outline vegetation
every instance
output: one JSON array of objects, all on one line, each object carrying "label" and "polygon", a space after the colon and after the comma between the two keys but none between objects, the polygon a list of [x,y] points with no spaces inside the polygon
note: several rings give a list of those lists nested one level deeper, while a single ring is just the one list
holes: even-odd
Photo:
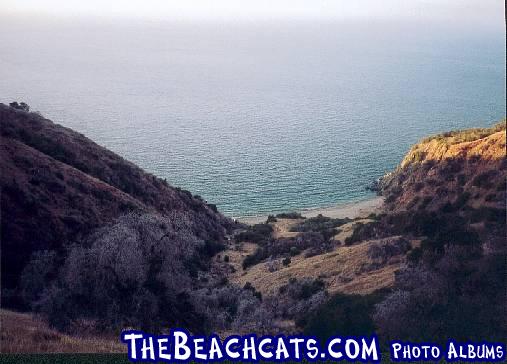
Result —
[{"label": "vegetation", "polygon": [[189,232],[208,244],[224,242],[226,231],[233,227],[232,221],[217,213],[215,209],[187,191],[171,187],[165,181],[145,172],[136,166],[78,133],[54,123],[26,110],[0,104],[0,132],[1,148],[0,169],[9,173],[0,173],[1,200],[2,210],[10,212],[1,214],[1,235],[2,247],[1,266],[2,306],[21,309],[29,309],[33,296],[29,287],[21,287],[20,279],[24,268],[37,251],[50,251],[56,254],[57,265],[63,262],[68,252],[67,245],[72,242],[79,244],[93,231],[109,224],[119,217],[132,212],[144,213],[148,212],[164,215],[178,211],[187,217],[193,230]]},{"label": "vegetation", "polygon": [[315,310],[306,318],[300,320],[299,325],[303,327],[305,335],[314,335],[323,342],[332,336],[339,334],[343,335],[358,336],[369,335],[376,332],[375,324],[373,319],[373,315],[375,311],[375,305],[381,302],[388,292],[383,290],[367,295],[354,295],[336,294]]},{"label": "vegetation", "polygon": [[316,232],[322,234],[325,240],[329,240],[340,231],[336,228],[345,224],[353,220],[347,218],[343,219],[335,219],[323,216],[324,215],[320,214],[318,216],[304,220],[303,222],[291,228],[291,231],[296,232]]},{"label": "vegetation", "polygon": [[[0,317],[2,324],[2,334],[0,338],[1,356],[0,362],[9,363],[41,363],[43,359],[40,354],[31,357],[21,356],[18,353],[126,353],[126,347],[118,339],[117,335],[103,335],[98,334],[83,336],[74,336],[66,335],[56,330],[49,327],[46,322],[26,313],[22,313],[14,312],[2,309],[0,312]],[[58,362],[68,362],[68,355],[60,360],[55,360],[54,354],[45,358],[48,364]],[[16,356],[6,357],[10,353],[17,354]],[[129,362],[124,354],[122,358]]]},{"label": "vegetation", "polygon": [[268,215],[268,217],[266,223],[272,223],[277,222],[277,218],[273,215]]},{"label": "vegetation", "polygon": [[246,269],[251,266],[259,263],[269,258],[275,259],[282,257],[287,259],[286,262],[290,264],[290,256],[298,255],[303,251],[307,249],[323,253],[330,250],[334,244],[326,241],[320,233],[309,232],[307,233],[301,233],[294,237],[288,238],[270,239],[261,241],[260,245],[253,254],[248,255],[243,261],[243,269]]},{"label": "vegetation", "polygon": [[481,188],[485,188],[489,189],[493,187],[493,183],[492,180],[497,174],[498,176],[498,171],[494,170],[489,170],[489,171],[479,174],[473,178],[472,183],[473,186]]},{"label": "vegetation", "polygon": [[367,238],[374,238],[379,237],[375,233],[376,227],[379,227],[379,222],[373,221],[375,222],[370,222],[366,223],[358,222],[353,225],[353,234],[346,238],[344,242],[346,245],[351,245],[359,241],[364,240]]},{"label": "vegetation", "polygon": [[289,212],[285,213],[281,213],[276,215],[276,218],[285,219],[302,219],[306,218],[302,216],[301,213],[297,212]]},{"label": "vegetation", "polygon": [[428,137],[422,140],[421,143],[426,143],[435,140],[440,143],[444,143],[449,145],[478,140],[488,136],[492,134],[506,129],[506,120],[502,120],[493,126],[489,128],[477,128],[461,130],[457,130],[443,133]]},{"label": "vegetation", "polygon": [[[438,260],[428,259],[433,264],[419,263],[407,269],[397,276],[396,289],[381,303],[377,305],[374,318],[379,334],[387,340],[401,337],[405,340],[418,341],[431,340],[444,343],[450,336],[459,341],[476,340],[504,340],[506,333],[505,323],[498,317],[503,317],[504,307],[504,293],[506,288],[505,275],[506,254],[481,256],[479,249],[455,246],[442,253]],[[422,255],[433,253],[423,250]]]},{"label": "vegetation", "polygon": [[[195,333],[253,332],[263,334],[284,331],[286,322],[296,322],[297,329],[326,340],[330,335],[364,335],[376,331],[384,340],[443,341],[450,337],[460,340],[502,340],[507,334],[502,318],[504,306],[506,250],[505,171],[505,163],[493,161],[486,169],[478,158],[457,158],[444,162],[426,162],[392,173],[381,189],[387,196],[387,208],[383,214],[368,216],[372,221],[354,224],[352,234],[344,241],[347,245],[373,240],[326,255],[322,260],[302,258],[332,251],[337,243],[332,239],[350,219],[334,219],[321,216],[305,219],[297,212],[269,216],[266,223],[249,226],[236,225],[219,214],[215,206],[185,190],[174,188],[76,133],[53,124],[19,105],[8,107],[0,104],[2,146],[5,157],[0,160],[2,170],[12,171],[8,177],[1,175],[2,205],[10,214],[2,214],[2,277],[9,285],[2,287],[2,301],[15,302],[40,314],[52,327],[38,327],[29,338],[47,338],[51,349],[57,340],[71,340],[61,332],[84,332],[117,333],[121,328],[130,327],[156,332],[175,326],[185,327]],[[327,294],[326,285],[332,286],[334,279],[346,282],[384,268],[395,279],[393,288],[364,295]],[[240,263],[244,269],[262,262],[266,265],[245,274],[269,274],[280,268],[276,289],[270,291],[253,279],[242,285],[230,283],[238,277],[227,275]],[[506,127],[504,123],[494,128],[443,134],[444,143],[468,141]],[[227,241],[232,228],[236,228],[235,243],[253,242],[257,248],[240,262],[240,254]],[[310,263],[322,279],[286,277],[303,266],[310,269]],[[273,237],[274,227],[280,236],[278,219],[294,219],[283,224],[292,226],[290,237]],[[344,257],[354,262],[352,269],[335,268]]]},{"label": "vegetation", "polygon": [[10,107],[15,109],[20,110],[27,112],[31,109],[30,108],[29,105],[24,102],[19,102],[21,103],[16,102],[13,102],[9,103],[9,105]]},{"label": "vegetation", "polygon": [[246,230],[241,232],[234,237],[237,242],[246,241],[251,242],[259,244],[265,243],[270,238],[273,231],[273,227],[268,224],[254,224],[256,225],[246,227]]}]

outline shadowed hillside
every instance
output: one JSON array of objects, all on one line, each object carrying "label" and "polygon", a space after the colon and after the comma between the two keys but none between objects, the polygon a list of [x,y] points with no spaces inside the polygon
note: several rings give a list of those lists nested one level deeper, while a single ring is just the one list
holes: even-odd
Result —
[{"label": "shadowed hillside", "polygon": [[192,220],[195,234],[205,240],[223,240],[225,229],[230,226],[230,221],[218,213],[215,206],[208,204],[187,191],[169,186],[167,182],[146,172],[112,152],[98,145],[83,135],[54,123],[37,114],[0,104],[0,164],[1,208],[2,276],[3,304],[17,304],[15,290],[22,270],[34,251],[44,250],[63,251],[66,245],[80,239],[94,229],[112,222],[116,218],[131,211],[165,214],[180,211],[187,213]]}]

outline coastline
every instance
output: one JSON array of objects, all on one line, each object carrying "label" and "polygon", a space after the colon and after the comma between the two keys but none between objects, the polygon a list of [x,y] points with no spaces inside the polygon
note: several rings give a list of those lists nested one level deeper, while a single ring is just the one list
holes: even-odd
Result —
[{"label": "coastline", "polygon": [[[320,214],[327,217],[334,218],[351,218],[366,217],[372,213],[380,213],[385,198],[381,196],[377,196],[371,199],[361,201],[342,204],[328,207],[297,210],[303,216],[307,218],[315,217]],[[255,216],[239,218],[236,220],[240,222],[251,225],[265,222],[269,215],[261,215],[259,216]]]}]

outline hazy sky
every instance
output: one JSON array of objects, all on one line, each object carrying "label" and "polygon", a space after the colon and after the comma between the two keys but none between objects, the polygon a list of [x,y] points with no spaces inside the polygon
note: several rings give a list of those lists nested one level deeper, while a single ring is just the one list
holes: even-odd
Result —
[{"label": "hazy sky", "polygon": [[366,18],[400,18],[406,20],[428,19],[480,23],[503,22],[504,0],[498,0],[84,0],[0,0],[0,14],[9,15],[15,14],[46,15],[62,17],[76,16],[127,17],[157,19],[171,18],[176,19],[191,19],[250,20],[288,18],[320,18],[343,19]]}]

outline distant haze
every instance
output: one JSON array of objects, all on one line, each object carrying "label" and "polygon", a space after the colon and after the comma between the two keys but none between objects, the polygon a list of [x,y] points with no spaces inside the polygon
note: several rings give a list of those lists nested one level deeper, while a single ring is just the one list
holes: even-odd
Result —
[{"label": "distant haze", "polygon": [[504,14],[503,7],[504,2],[500,0],[345,0],[112,0],[108,1],[100,0],[0,0],[0,13],[63,16],[127,17],[132,18],[167,19],[221,20],[232,21],[287,18],[292,19],[313,19],[317,18],[338,19],[371,18],[396,18],[406,20],[444,21],[448,22],[489,26],[502,24]]}]

